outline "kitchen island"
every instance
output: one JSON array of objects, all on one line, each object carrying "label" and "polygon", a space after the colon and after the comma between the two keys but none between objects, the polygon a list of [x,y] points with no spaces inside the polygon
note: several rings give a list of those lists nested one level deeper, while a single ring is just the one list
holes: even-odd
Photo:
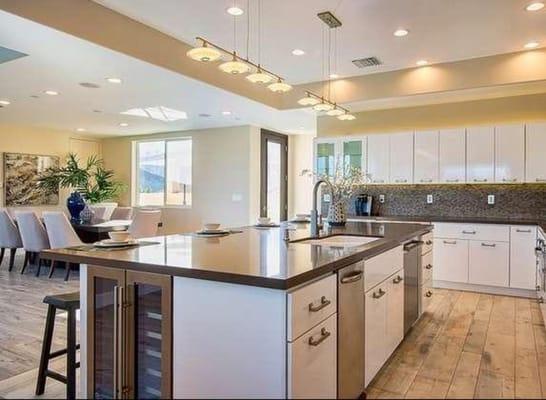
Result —
[{"label": "kitchen island", "polygon": [[[81,264],[81,362],[82,392],[89,397],[151,398],[156,397],[194,398],[199,397],[346,397],[338,391],[351,385],[340,384],[351,372],[338,370],[348,363],[339,357],[355,357],[355,363],[367,361],[366,376],[357,377],[362,390],[403,338],[404,285],[398,285],[391,296],[388,288],[403,281],[402,244],[432,231],[431,225],[364,222],[350,222],[343,228],[329,228],[319,233],[324,242],[306,240],[310,236],[307,224],[296,225],[296,229],[244,227],[225,237],[203,238],[189,234],[150,238],[139,247],[125,250],[69,249],[43,251],[42,257]],[[364,305],[377,322],[364,328],[374,333],[369,340],[385,340],[370,347],[371,352],[342,350],[338,342],[352,333],[342,331],[353,325],[357,330],[352,334],[364,337],[364,330],[347,315],[340,312],[341,303],[368,297],[381,306]],[[342,282],[358,282],[359,293],[349,300],[338,294],[338,276]],[[387,326],[397,326],[394,336],[388,336]],[[370,237],[358,243],[354,237]],[[350,272],[345,276],[339,275],[341,270]]]}]

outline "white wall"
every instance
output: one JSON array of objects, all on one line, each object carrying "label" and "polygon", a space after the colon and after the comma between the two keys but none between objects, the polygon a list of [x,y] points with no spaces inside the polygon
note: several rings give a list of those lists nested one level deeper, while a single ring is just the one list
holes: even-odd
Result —
[{"label": "white wall", "polygon": [[312,206],[312,198],[313,178],[306,176],[301,176],[301,171],[305,169],[313,170],[313,142],[314,136],[310,135],[295,135],[289,137],[289,145],[288,172],[289,176],[288,201],[289,219],[298,213],[309,213]]}]

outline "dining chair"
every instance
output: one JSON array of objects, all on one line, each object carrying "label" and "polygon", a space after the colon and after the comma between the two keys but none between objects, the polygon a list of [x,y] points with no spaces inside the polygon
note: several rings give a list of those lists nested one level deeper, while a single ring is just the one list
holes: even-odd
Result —
[{"label": "dining chair", "polygon": [[21,237],[17,226],[5,208],[1,208],[0,211],[0,265],[4,257],[5,249],[10,249],[9,270],[10,272],[13,268],[16,254],[16,250],[23,247]]},{"label": "dining chair", "polygon": [[89,209],[92,210],[93,214],[92,223],[98,223],[103,222],[107,220],[106,217],[107,209],[106,207],[98,206],[89,206]]},{"label": "dining chair", "polygon": [[[23,274],[29,262],[35,261],[36,257],[42,250],[51,248],[50,247],[48,236],[45,228],[43,224],[35,213],[31,211],[15,212],[16,218],[19,228],[22,240],[23,247],[25,251],[25,259],[21,274]],[[45,260],[38,258],[36,276],[39,276],[41,267]]]},{"label": "dining chair", "polygon": [[[83,243],[78,236],[67,217],[63,212],[43,212],[43,218],[46,228],[51,248],[56,249],[82,245]],[[71,264],[67,263],[66,268],[65,281],[67,281],[69,277]],[[54,272],[56,265],[55,261],[51,267],[49,277],[51,278]]]},{"label": "dining chair", "polygon": [[128,230],[133,238],[153,237],[157,235],[158,227],[161,217],[161,210],[137,210],[129,227]]},{"label": "dining chair", "polygon": [[131,220],[131,219],[133,215],[133,208],[131,207],[118,207],[116,208],[115,208],[111,216],[111,220]]}]

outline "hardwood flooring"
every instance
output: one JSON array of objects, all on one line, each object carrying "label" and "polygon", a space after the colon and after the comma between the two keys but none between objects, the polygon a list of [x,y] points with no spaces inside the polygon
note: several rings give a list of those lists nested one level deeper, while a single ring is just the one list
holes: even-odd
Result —
[{"label": "hardwood flooring", "polygon": [[367,398],[418,398],[422,399],[465,398],[546,398],[546,331],[536,300],[436,289],[430,310],[419,321],[369,386]]}]

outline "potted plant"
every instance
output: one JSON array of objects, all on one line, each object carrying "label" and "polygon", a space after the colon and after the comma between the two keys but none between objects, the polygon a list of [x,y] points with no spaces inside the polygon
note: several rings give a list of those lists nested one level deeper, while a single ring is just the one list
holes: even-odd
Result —
[{"label": "potted plant", "polygon": [[73,190],[67,201],[67,206],[73,223],[81,223],[80,214],[86,206],[86,201],[92,204],[98,203],[114,199],[125,190],[125,184],[115,180],[113,171],[104,168],[102,160],[95,156],[89,157],[84,165],[81,166],[78,158],[74,153],[68,154],[65,166],[53,167],[47,169],[39,178],[38,182],[42,189],[48,191],[59,187],[66,188],[70,188]]}]

